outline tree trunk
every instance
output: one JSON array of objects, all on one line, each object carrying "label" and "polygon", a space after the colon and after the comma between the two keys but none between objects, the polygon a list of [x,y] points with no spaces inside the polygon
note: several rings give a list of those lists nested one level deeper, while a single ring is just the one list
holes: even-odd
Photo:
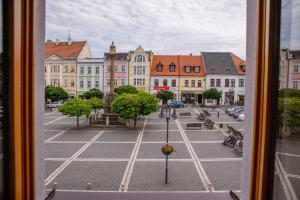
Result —
[{"label": "tree trunk", "polygon": [[95,114],[97,110],[95,107]]},{"label": "tree trunk", "polygon": [[77,116],[77,127],[79,127],[79,116]]},{"label": "tree trunk", "polygon": [[135,117],[134,122],[134,128],[136,128],[137,121],[137,117]]}]

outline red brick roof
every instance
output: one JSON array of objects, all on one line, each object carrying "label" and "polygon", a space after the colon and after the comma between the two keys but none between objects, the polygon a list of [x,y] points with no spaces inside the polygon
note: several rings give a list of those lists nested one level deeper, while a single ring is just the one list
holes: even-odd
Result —
[{"label": "red brick roof", "polygon": [[50,40],[48,40],[45,44],[45,53],[44,51],[45,58],[46,58],[54,54],[63,58],[77,58],[79,55],[82,49],[86,43],[86,41],[74,41],[69,45],[68,46],[68,42],[59,42],[56,46],[56,42],[54,42]]},{"label": "red brick roof", "polygon": [[246,66],[246,61],[235,55],[236,54],[231,53],[231,57],[234,64],[238,73],[238,74],[243,75],[245,75],[245,71],[242,70],[241,66]]},{"label": "red brick roof", "polygon": [[[203,66],[202,56],[186,55],[181,55],[183,56],[179,56],[179,62],[180,70],[179,72],[181,76],[205,76],[205,70]],[[192,68],[191,72],[185,72],[185,68],[186,66],[195,67],[200,67],[200,73],[195,73],[193,69]]]}]

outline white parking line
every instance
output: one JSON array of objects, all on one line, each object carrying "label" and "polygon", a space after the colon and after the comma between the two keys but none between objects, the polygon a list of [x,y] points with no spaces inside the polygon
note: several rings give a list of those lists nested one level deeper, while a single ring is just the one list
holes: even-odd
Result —
[{"label": "white parking line", "polygon": [[46,116],[51,114],[56,113],[59,111],[58,110],[45,114]]},{"label": "white parking line", "polygon": [[134,144],[137,142],[126,142],[112,141],[96,141],[93,143],[98,144]]},{"label": "white parking line", "polygon": [[[149,144],[149,143],[152,144],[163,144],[167,142],[165,141],[142,141],[142,143]],[[184,141],[169,141],[169,143],[184,143]]]},{"label": "white parking line", "polygon": [[190,143],[222,143],[225,141],[190,141]]},{"label": "white parking line", "polygon": [[53,120],[49,122],[46,122],[45,125],[48,125],[53,123],[61,119],[66,118],[66,116],[62,116],[64,117],[60,117]]},{"label": "white parking line", "polygon": [[50,141],[46,143],[51,144],[70,144],[71,142],[71,144],[75,143],[78,144],[83,143],[87,143],[89,140],[85,141]]},{"label": "white parking line", "polygon": [[281,152],[276,152],[277,154],[289,156],[296,157],[300,158],[300,155],[297,154],[293,154]]},{"label": "white parking line", "polygon": [[45,179],[45,185],[47,185],[51,183],[58,175],[59,174],[76,158],[91,145],[95,141],[103,134],[103,131],[101,131],[93,138],[81,148],[76,152],[66,161],[61,165],[51,174]]}]

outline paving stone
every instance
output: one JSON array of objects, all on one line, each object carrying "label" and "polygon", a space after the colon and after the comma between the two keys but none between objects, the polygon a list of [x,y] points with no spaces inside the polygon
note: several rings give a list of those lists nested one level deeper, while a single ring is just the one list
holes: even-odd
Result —
[{"label": "paving stone", "polygon": [[299,166],[300,162],[300,157],[298,157],[287,155],[278,154],[278,156],[283,166],[283,167],[288,174],[299,175],[300,175],[300,170]]},{"label": "paving stone", "polygon": [[112,162],[104,161],[106,162],[92,161],[88,162],[88,161],[84,162],[80,161],[74,161],[62,171],[46,188],[52,188],[54,182],[57,182],[57,189],[70,190],[87,190],[87,184],[91,182],[91,190],[110,191],[118,191],[121,182],[123,177],[123,175],[127,165],[127,162],[122,162],[120,161],[116,162]]},{"label": "paving stone", "polygon": [[137,140],[138,134],[139,136],[139,131],[135,131],[125,130],[124,131],[108,132],[104,132],[97,140],[97,141],[114,142],[136,142]]},{"label": "paving stone", "polygon": [[48,114],[44,116],[46,117],[62,117],[63,115],[59,112],[53,112],[50,114],[46,113]]},{"label": "paving stone", "polygon": [[273,200],[287,200],[286,196],[285,195],[282,185],[282,184],[278,175],[276,173],[274,176],[273,192]]},{"label": "paving stone", "polygon": [[195,166],[193,162],[183,162],[169,161],[168,185],[164,183],[165,179],[165,162],[137,161],[134,166],[132,175],[130,181],[128,191],[203,191],[204,189],[203,185],[197,172]]},{"label": "paving stone", "polygon": [[293,141],[281,139],[277,139],[276,146],[276,151],[284,153],[294,154],[296,155],[300,155],[300,146],[298,141],[297,140]]},{"label": "paving stone", "polygon": [[52,124],[45,125],[44,129],[47,130],[67,130],[65,129],[71,128],[71,127],[76,125],[75,123],[73,124],[64,124],[50,123]]},{"label": "paving stone", "polygon": [[[166,123],[160,124],[149,124],[147,123],[145,127],[145,130],[166,130],[167,126],[167,124]],[[178,128],[176,124],[174,123],[170,123],[169,126],[169,130],[178,130]]]},{"label": "paving stone", "polygon": [[71,144],[53,143],[49,143],[45,144],[45,157],[48,158],[68,158],[70,157],[79,150],[79,149],[85,145],[86,144]]},{"label": "paving stone", "polygon": [[46,131],[45,129],[44,134],[44,139],[46,140],[50,138],[51,137],[52,137],[57,134],[61,132],[62,131],[56,131],[58,130],[54,131],[47,131],[49,130]]},{"label": "paving stone", "polygon": [[99,132],[90,132],[84,131],[86,132],[78,131],[68,131],[66,132],[52,140],[53,141],[82,141],[87,142],[94,138],[97,134]]},{"label": "paving stone", "polygon": [[[289,179],[296,195],[297,197],[298,200],[300,197],[300,180],[299,178],[289,177]],[[299,167],[299,164],[298,165]]]},{"label": "paving stone", "polygon": [[223,141],[224,139],[224,135],[218,131],[202,130],[196,131],[186,130],[185,132],[187,136],[190,141]]},{"label": "paving stone", "polygon": [[[155,143],[142,143],[139,150],[137,159],[164,159],[165,157],[161,150],[163,144]],[[169,158],[172,159],[191,159],[191,157],[185,144],[183,143],[171,143],[171,145],[175,148],[175,152],[170,155]]]},{"label": "paving stone", "polygon": [[[76,124],[77,120],[75,117],[65,117],[67,118],[63,118],[55,122],[63,123],[61,122],[74,122],[72,123]],[[84,120],[86,120],[86,117],[80,117],[79,119],[79,123],[80,122]]]},{"label": "paving stone", "polygon": [[[142,142],[156,141],[160,141],[165,142],[166,140],[166,131],[145,131],[143,134]],[[169,141],[183,141],[183,139],[180,132],[178,131],[169,131]]]},{"label": "paving stone", "polygon": [[51,161],[47,160],[46,162],[45,160],[45,179],[52,173],[63,163],[65,162],[63,161]]},{"label": "paving stone", "polygon": [[79,158],[110,158],[123,159],[121,158],[129,159],[130,157],[135,144],[133,143],[126,144],[118,143],[95,143],[90,146],[82,153],[79,156]]},{"label": "paving stone", "polygon": [[241,161],[211,161],[207,162],[201,162],[202,166],[203,166],[204,170],[212,184],[215,190],[240,190],[241,169]]},{"label": "paving stone", "polygon": [[226,146],[220,143],[202,143],[198,144],[196,143],[192,143],[192,147],[193,147],[199,159],[202,158],[237,158],[241,157],[241,155],[238,151],[233,149],[233,148]]},{"label": "paving stone", "polygon": [[44,118],[44,122],[47,123],[52,121],[58,118]]}]

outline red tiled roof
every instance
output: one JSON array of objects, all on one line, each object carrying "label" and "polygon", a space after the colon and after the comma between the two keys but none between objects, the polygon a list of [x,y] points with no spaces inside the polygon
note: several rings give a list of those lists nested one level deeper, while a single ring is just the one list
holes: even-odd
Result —
[{"label": "red tiled roof", "polygon": [[[180,70],[179,72],[181,76],[205,76],[205,70],[203,66],[202,56],[186,55],[182,55],[180,56],[179,57],[179,62]],[[193,69],[192,68],[191,72],[185,72],[185,66],[198,67],[200,67],[200,73],[195,73]]]},{"label": "red tiled roof", "polygon": [[[178,56],[172,55],[154,55],[153,57],[151,69],[151,75],[154,76],[178,76],[179,74],[179,61]],[[175,72],[170,72],[169,70],[169,66],[172,62],[173,63],[176,65]],[[157,66],[158,64],[162,64],[163,65],[163,69],[162,72],[158,72],[157,70]]]},{"label": "red tiled roof", "polygon": [[245,75],[245,70],[244,72],[241,68],[241,66],[246,65],[246,61],[235,55],[236,54],[231,53],[231,57],[234,64],[238,73],[238,74],[243,75]]},{"label": "red tiled roof", "polygon": [[46,58],[54,54],[63,58],[77,58],[79,55],[82,49],[86,43],[86,41],[74,41],[69,45],[68,46],[68,42],[59,42],[56,46],[56,42],[54,42],[50,40],[48,40],[45,44],[45,53],[44,51],[45,58]]}]

